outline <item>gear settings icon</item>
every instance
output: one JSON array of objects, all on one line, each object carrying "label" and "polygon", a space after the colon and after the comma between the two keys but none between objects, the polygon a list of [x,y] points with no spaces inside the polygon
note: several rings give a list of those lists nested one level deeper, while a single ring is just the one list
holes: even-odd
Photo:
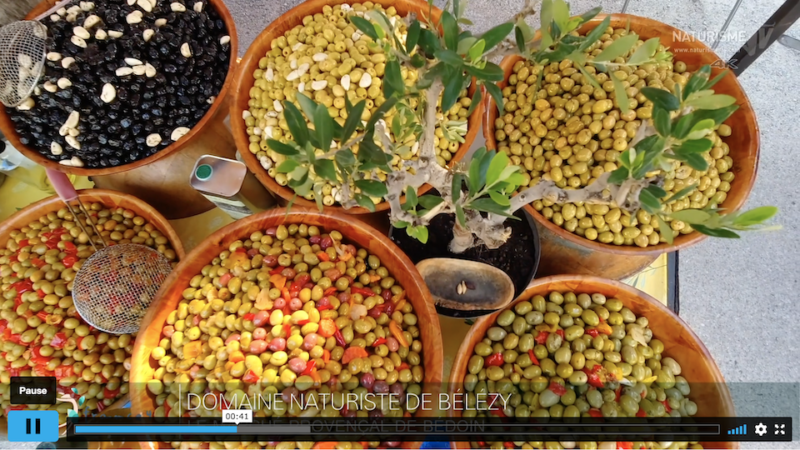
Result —
[{"label": "gear settings icon", "polygon": [[755,433],[759,435],[760,436],[764,436],[767,432],[767,427],[764,423],[760,423],[756,425],[755,429]]}]

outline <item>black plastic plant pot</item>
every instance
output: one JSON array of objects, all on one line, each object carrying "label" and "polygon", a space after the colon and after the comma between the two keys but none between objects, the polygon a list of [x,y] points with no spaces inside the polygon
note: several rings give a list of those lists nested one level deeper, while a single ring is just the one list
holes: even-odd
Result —
[{"label": "black plastic plant pot", "polygon": [[[471,248],[459,255],[449,252],[448,246],[453,237],[454,215],[441,214],[433,219],[428,227],[429,236],[427,243],[423,244],[414,238],[407,235],[404,229],[390,228],[389,238],[416,264],[431,258],[450,258],[458,260],[467,260],[490,265],[499,269],[511,278],[514,286],[514,294],[512,300],[522,293],[535,276],[540,261],[540,241],[534,219],[522,208],[514,214],[519,220],[509,219],[504,223],[513,230],[509,241],[499,248],[491,250],[482,245]],[[484,309],[477,309],[474,303],[470,305],[464,305],[464,309],[436,305],[437,312],[442,315],[459,318],[473,318],[493,313],[503,307],[497,305]],[[486,299],[488,304],[491,299]]]}]

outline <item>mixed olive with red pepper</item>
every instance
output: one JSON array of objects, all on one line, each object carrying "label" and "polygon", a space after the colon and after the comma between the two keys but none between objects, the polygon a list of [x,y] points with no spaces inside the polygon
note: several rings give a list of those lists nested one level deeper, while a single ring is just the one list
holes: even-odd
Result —
[{"label": "mixed olive with red pepper", "polygon": [[[376,256],[343,242],[343,235],[335,230],[326,232],[315,226],[292,224],[255,232],[231,244],[190,280],[176,309],[170,313],[163,327],[160,344],[151,350],[151,363],[157,368],[146,386],[156,399],[155,416],[179,417],[220,416],[222,409],[245,397],[276,398],[275,402],[253,412],[256,417],[302,416],[307,417],[403,417],[413,413],[402,400],[399,405],[381,401],[387,398],[375,397],[377,405],[345,398],[345,394],[392,393],[404,400],[406,392],[420,393],[424,376],[418,320],[404,290]],[[285,448],[311,448],[312,442],[261,442],[252,445]],[[347,448],[375,447],[382,443],[353,443]],[[223,443],[211,443],[211,448],[226,448]],[[178,398],[179,387],[185,396]]]},{"label": "mixed olive with red pepper", "polygon": [[[620,300],[599,294],[552,291],[546,297],[537,295],[500,313],[482,341],[476,343],[463,381],[469,408],[461,412],[463,417],[556,417],[560,418],[595,417],[678,417],[692,416],[697,413],[697,405],[689,399],[690,388],[686,379],[680,376],[682,368],[677,361],[663,354],[664,344],[653,336],[647,317],[639,317]],[[581,448],[702,448],[695,442],[472,442],[473,448]],[[506,401],[492,401],[489,410],[476,408],[477,401],[488,396],[502,398]]]},{"label": "mixed olive with red pepper", "polygon": [[[7,415],[10,410],[28,409],[27,405],[10,405],[10,378],[18,376],[53,376],[57,378],[59,394],[86,398],[81,412],[90,413],[100,411],[128,392],[128,374],[134,335],[115,336],[98,331],[83,321],[76,310],[71,296],[73,279],[87,258],[95,252],[89,240],[98,243],[99,239],[82,214],[79,218],[89,234],[83,231],[66,207],[46,215],[20,229],[11,231],[8,240],[0,251],[0,372],[0,415]],[[111,244],[136,243],[155,248],[172,262],[178,258],[165,236],[150,223],[133,211],[121,208],[109,208],[99,203],[87,204],[91,216],[106,242]],[[52,407],[65,417],[72,404],[64,402]]]}]

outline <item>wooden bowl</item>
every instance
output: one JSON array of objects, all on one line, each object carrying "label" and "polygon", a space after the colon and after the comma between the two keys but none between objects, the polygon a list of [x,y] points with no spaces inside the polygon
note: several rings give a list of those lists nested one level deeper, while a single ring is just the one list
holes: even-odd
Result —
[{"label": "wooden bowl", "polygon": [[[531,207],[529,211],[537,221],[542,239],[542,262],[539,274],[544,275],[571,273],[601,276],[614,279],[622,279],[634,274],[651,264],[660,254],[690,247],[704,240],[706,236],[698,232],[676,236],[673,245],[662,243],[644,248],[633,246],[619,246],[591,241],[557,226]],[[730,148],[730,155],[733,159],[732,172],[736,175],[726,199],[721,206],[728,211],[735,211],[743,206],[755,182],[759,153],[759,129],[752,105],[735,75],[731,72],[713,87],[716,92],[736,97],[739,108],[726,122],[732,128],[732,135],[724,139]],[[622,28],[630,21],[630,29],[644,39],[659,37],[662,44],[670,48],[676,61],[684,61],[690,71],[723,60],[700,40],[677,41],[673,36],[688,36],[685,32],[652,19],[626,14],[611,14],[611,27]],[[486,96],[483,129],[488,148],[497,149],[497,144],[494,135],[494,124],[499,112],[490,96]],[[500,63],[507,79],[498,85],[504,87],[515,63],[523,58],[519,56],[508,56]],[[602,14],[580,27],[580,33],[585,34],[600,23],[606,15]],[[712,78],[724,69],[712,66]]]},{"label": "wooden bowl", "polygon": [[[407,293],[407,298],[415,308],[422,340],[425,375],[423,391],[437,395],[442,381],[443,362],[441,330],[430,293],[412,262],[384,235],[359,221],[340,213],[321,212],[294,206],[289,213],[284,209],[275,209],[244,218],[215,232],[189,254],[168,277],[159,292],[157,300],[151,305],[145,317],[133,351],[130,383],[133,415],[155,410],[155,397],[146,391],[145,382],[151,379],[158,364],[150,358],[151,349],[158,345],[163,327],[169,314],[175,310],[190,279],[200,272],[202,268],[233,242],[257,231],[262,231],[281,224],[303,224],[319,226],[327,230],[337,230],[350,242],[377,256]],[[165,443],[149,443],[147,448],[171,448]],[[420,410],[417,417],[429,416],[433,412]],[[404,446],[419,447],[418,443],[404,443]]]},{"label": "wooden bowl", "polygon": [[[127,194],[108,190],[91,189],[78,191],[79,198],[85,204],[97,202],[109,207],[119,207],[131,210],[151,223],[168,239],[177,256],[181,261],[185,256],[184,248],[179,237],[170,224],[164,217],[148,204],[137,198]],[[4,248],[10,237],[10,232],[26,226],[51,212],[55,212],[63,208],[64,204],[58,196],[52,196],[32,204],[11,216],[0,224],[0,247]],[[127,402],[128,396],[126,395],[109,407],[119,408]],[[6,417],[0,417],[0,437],[7,428]]]},{"label": "wooden bowl", "polygon": [[[209,0],[225,24],[230,38],[230,58],[228,72],[226,79],[214,102],[200,121],[193,126],[189,132],[183,138],[148,157],[131,163],[114,167],[102,168],[83,168],[66,166],[46,158],[36,150],[21,143],[19,135],[4,105],[0,105],[0,130],[14,147],[31,160],[47,168],[81,176],[94,176],[109,175],[135,169],[147,165],[163,158],[187,146],[204,134],[206,125],[213,121],[223,121],[226,112],[224,107],[227,103],[229,92],[233,83],[233,74],[238,56],[238,37],[233,19],[223,0]],[[59,0],[45,0],[40,3],[27,15],[25,19],[33,19],[43,14],[61,1]],[[216,138],[213,136],[203,136],[202,141]]]},{"label": "wooden bowl", "polygon": [[[307,0],[279,17],[262,32],[248,49],[237,70],[230,113],[233,136],[240,154],[249,168],[268,189],[287,201],[292,200],[296,193],[289,187],[280,185],[264,170],[256,156],[249,149],[249,139],[242,113],[249,109],[250,89],[254,84],[253,72],[258,68],[258,62],[271,48],[272,41],[303,22],[302,18],[311,14],[321,13],[323,7],[344,4],[353,4],[362,3],[367,0]],[[465,157],[477,135],[482,117],[483,103],[477,106],[468,120],[468,131],[461,146],[448,164],[449,167]],[[420,17],[428,15],[429,8],[428,3],[422,0],[371,0],[385,7],[394,6],[401,17],[414,12]],[[361,206],[345,209],[340,206],[325,206],[326,211],[346,212],[348,214],[367,214],[371,212]],[[298,196],[294,201],[297,205],[317,209],[316,203]],[[388,202],[383,201],[376,205],[376,211],[384,211],[390,209]],[[438,8],[432,7],[432,20],[437,23],[441,12]],[[474,82],[468,90],[471,97],[476,87]],[[428,190],[431,186],[420,187],[420,194]]]},{"label": "wooden bowl", "polygon": [[[646,317],[655,337],[664,343],[664,354],[673,358],[682,366],[681,376],[685,377],[692,387],[690,397],[698,406],[697,417],[736,417],[732,397],[723,377],[713,358],[700,339],[682,319],[658,301],[647,294],[617,281],[588,276],[574,275],[562,275],[543,278],[533,281],[522,295],[503,310],[512,309],[517,303],[527,300],[536,295],[546,296],[551,291],[594,294],[598,293],[621,300],[624,305],[640,317]],[[467,371],[467,364],[473,353],[474,346],[483,339],[488,329],[492,327],[502,310],[478,319],[468,333],[458,351],[448,383],[448,394],[463,393],[463,381]],[[738,448],[738,442],[702,442],[704,448]],[[453,442],[453,448],[470,448],[467,442]],[[461,417],[461,411],[452,409],[448,412],[450,417]]]}]

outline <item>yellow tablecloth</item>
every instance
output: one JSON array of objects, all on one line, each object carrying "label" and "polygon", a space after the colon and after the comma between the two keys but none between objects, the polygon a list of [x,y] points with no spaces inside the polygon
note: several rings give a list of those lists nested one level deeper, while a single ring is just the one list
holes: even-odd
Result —
[{"label": "yellow tablecloth", "polygon": [[[188,253],[209,235],[218,229],[233,222],[232,218],[217,207],[205,213],[194,217],[170,221],[180,237]],[[0,187],[0,220],[4,220],[23,207],[51,195],[9,178]],[[664,253],[649,267],[637,275],[624,282],[649,294],[667,305],[668,281],[667,257]],[[445,360],[443,373],[448,374],[458,349],[470,325],[463,320],[440,316],[441,327],[443,331]],[[77,188],[88,188],[93,185],[88,179],[81,177],[75,183]]]}]

